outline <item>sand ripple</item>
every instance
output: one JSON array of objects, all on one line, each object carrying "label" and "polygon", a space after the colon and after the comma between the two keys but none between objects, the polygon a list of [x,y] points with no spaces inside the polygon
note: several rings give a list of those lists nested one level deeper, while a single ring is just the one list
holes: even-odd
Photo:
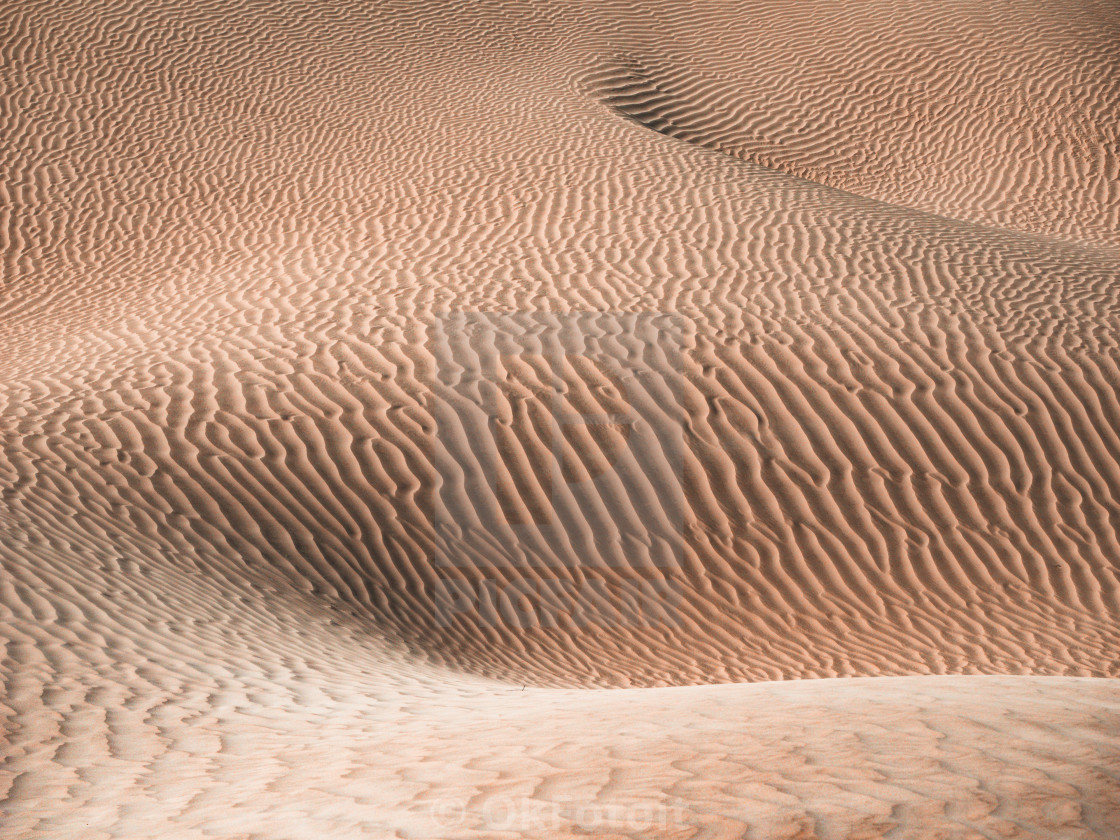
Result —
[{"label": "sand ripple", "polygon": [[[168,819],[184,835],[439,836],[429,805],[460,801],[459,836],[496,836],[498,819],[479,810],[501,791],[530,808],[561,802],[662,807],[670,828],[598,827],[607,836],[913,837],[966,836],[1112,837],[1117,833],[1116,688],[1120,667],[1120,127],[1119,14],[1109,3],[734,3],[547,4],[24,2],[3,11],[0,206],[0,631],[8,738],[0,778],[13,836],[154,837]],[[840,676],[896,679],[715,688],[703,684]],[[513,836],[577,834],[571,814],[544,830],[517,823]],[[611,694],[575,688],[688,686]],[[214,790],[232,782],[241,805]]]}]

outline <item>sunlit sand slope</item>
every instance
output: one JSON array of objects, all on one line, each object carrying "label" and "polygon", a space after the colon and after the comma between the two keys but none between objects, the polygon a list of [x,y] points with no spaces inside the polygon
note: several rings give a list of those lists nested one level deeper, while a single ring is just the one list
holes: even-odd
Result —
[{"label": "sunlit sand slope", "polygon": [[[1116,675],[1120,458],[1118,375],[1117,128],[1114,7],[830,5],[828,11],[749,4],[721,10],[676,7],[354,4],[75,6],[20,3],[7,11],[6,228],[2,355],[3,499],[12,532],[95,542],[147,568],[167,563],[235,577],[267,567],[438,661],[495,675],[563,683],[664,684],[829,675],[963,672]],[[636,585],[671,595],[676,625],[625,618],[596,633],[571,617],[588,580],[624,611]],[[487,618],[484,582],[533,592],[536,622]],[[606,422],[555,432],[557,415],[599,415]],[[562,586],[556,622],[539,617],[551,585]],[[438,597],[461,582],[470,597],[450,613]]]},{"label": "sunlit sand slope", "polygon": [[[502,825],[483,800],[653,805],[671,826],[596,829],[628,836],[820,836],[1115,836],[1120,619],[1120,10],[1115,3],[790,3],[44,2],[17,2],[0,11],[0,546],[5,732],[3,827],[20,836],[244,836],[498,836]],[[703,685],[836,676],[898,679],[724,687]],[[578,834],[570,816],[511,836]],[[426,808],[451,804],[464,821],[442,830]]]},{"label": "sunlit sand slope", "polygon": [[536,688],[455,676],[392,653],[311,599],[241,582],[133,575],[113,567],[81,573],[44,561],[39,572],[17,572],[2,594],[9,637],[3,675],[6,738],[0,782],[6,837],[47,838],[462,838],[819,838],[823,840],[890,837],[1114,838],[1120,830],[1120,696],[1110,679],[1019,677],[905,677],[602,691]]}]

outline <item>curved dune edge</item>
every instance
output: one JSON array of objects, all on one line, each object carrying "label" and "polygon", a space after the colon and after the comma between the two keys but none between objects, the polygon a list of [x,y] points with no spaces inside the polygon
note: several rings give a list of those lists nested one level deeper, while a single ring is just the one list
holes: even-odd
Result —
[{"label": "curved dune edge", "polygon": [[1120,687],[1114,680],[1028,677],[900,677],[610,691],[543,689],[455,675],[387,650],[312,600],[272,599],[262,589],[211,580],[162,592],[158,576],[150,588],[118,599],[73,597],[63,581],[40,598],[21,579],[4,591],[5,658],[1,668],[5,733],[0,789],[6,836],[24,838],[256,837],[541,838],[816,838],[966,836],[1111,838],[1120,830]]},{"label": "curved dune edge", "polygon": [[[1120,80],[1115,3],[853,2],[433,3],[26,0],[2,9],[0,102],[0,643],[0,832],[5,838],[576,837],[782,838],[1118,837],[1120,677]],[[581,624],[582,584],[617,592],[652,584],[658,620]],[[691,143],[677,143],[618,118],[583,83],[606,55],[636,56],[642,79],[607,93],[625,114]],[[478,593],[535,594],[561,584],[555,623],[516,623]],[[461,609],[441,601],[450,584],[471,594]]]},{"label": "curved dune edge", "polygon": [[[749,143],[749,129],[735,130],[736,116],[716,113],[704,107],[711,102],[690,103],[688,90],[680,91],[666,89],[657,81],[656,74],[636,59],[606,59],[586,74],[582,82],[589,92],[622,118],[667,137],[720,153],[739,160],[913,212],[929,213],[942,219],[1064,240],[1082,241],[1088,247],[1116,248],[1119,243],[1113,239],[1112,230],[1104,225],[1090,234],[1070,235],[1068,228],[1033,220],[1022,219],[1006,213],[988,213],[969,207],[956,207],[910,196],[903,190],[893,190],[881,183],[866,187],[864,178],[848,176],[821,165],[810,156],[807,160],[777,144]],[[747,134],[748,138],[737,136],[740,132]]]},{"label": "curved dune edge", "polygon": [[960,221],[1075,241],[1114,250],[1120,243],[1120,158],[1117,153],[1120,130],[1112,114],[1120,100],[1114,45],[1120,14],[1109,4],[1066,6],[1064,15],[1048,2],[986,8],[966,2],[829,3],[812,0],[793,9],[766,1],[729,8],[659,7],[629,44],[622,39],[584,75],[586,87],[619,114],[661,134],[858,195]]},{"label": "curved dune edge", "polygon": [[[452,669],[550,686],[644,686],[862,675],[1017,673],[1099,677],[1120,675],[1120,436],[1120,259],[1113,249],[1086,245],[1078,230],[1110,223],[1113,194],[1092,185],[1111,173],[1116,112],[1101,39],[1115,22],[1106,9],[1013,9],[975,24],[1009,46],[1017,72],[1053,51],[1055,114],[1069,73],[1093,83],[1073,124],[1090,133],[1089,170],[1057,165],[1058,181],[1031,180],[1012,158],[995,173],[1054,197],[1045,212],[1080,225],[1048,238],[963,225],[716,155],[633,128],[576,84],[602,54],[664,54],[660,68],[801,85],[774,53],[820,58],[813,23],[795,15],[781,37],[754,44],[748,6],[712,41],[709,10],[663,3],[648,18],[615,6],[559,8],[555,20],[525,6],[506,30],[507,5],[477,4],[454,15],[406,3],[319,19],[237,4],[227,16],[170,3],[113,15],[92,7],[13,8],[5,59],[17,63],[5,163],[14,174],[0,323],[0,498],[13,565],[37,569],[51,552],[73,577],[103,568],[257,582],[314,596],[369,633]],[[646,583],[673,590],[672,623],[579,627],[569,600],[554,626],[491,622],[480,591],[590,583],[615,591]],[[883,26],[860,5],[840,5],[835,56],[851,89],[840,105],[868,105],[868,126],[888,128],[861,76],[878,65],[861,35]],[[720,83],[654,106],[741,124],[741,94]],[[549,430],[553,414],[632,419],[633,439],[592,423]],[[802,152],[828,168],[829,136],[844,123],[823,121]],[[465,585],[479,604],[450,615],[438,596],[445,585]],[[992,124],[1031,134],[1035,111],[994,109]],[[966,72],[974,52],[951,49],[925,69]],[[951,88],[973,106],[984,101],[967,76]],[[752,44],[778,63],[744,65],[741,49]],[[1023,52],[1021,39],[1037,29],[1046,50]],[[542,342],[564,359],[550,369]],[[966,153],[955,133],[943,145]]]}]

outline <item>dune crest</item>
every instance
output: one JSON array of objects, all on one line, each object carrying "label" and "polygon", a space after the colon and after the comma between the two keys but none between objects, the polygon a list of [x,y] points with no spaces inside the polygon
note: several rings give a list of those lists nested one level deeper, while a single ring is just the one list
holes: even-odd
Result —
[{"label": "dune crest", "polygon": [[369,836],[581,836],[579,809],[598,808],[593,834],[624,837],[1117,836],[1116,730],[1120,665],[1120,12],[1115,3],[741,2],[252,2],[21,0],[0,10],[0,172],[0,674],[5,732],[0,779],[0,823],[17,838]]}]

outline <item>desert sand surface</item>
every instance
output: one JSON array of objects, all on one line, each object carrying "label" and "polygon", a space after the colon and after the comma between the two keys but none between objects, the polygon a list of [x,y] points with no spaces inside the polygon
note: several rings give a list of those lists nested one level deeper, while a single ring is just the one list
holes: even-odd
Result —
[{"label": "desert sand surface", "polygon": [[1118,838],[1120,833],[1120,5],[1114,2],[677,1],[639,2],[15,2],[0,10],[0,636],[1,640],[0,838],[19,838],[906,838]]}]

